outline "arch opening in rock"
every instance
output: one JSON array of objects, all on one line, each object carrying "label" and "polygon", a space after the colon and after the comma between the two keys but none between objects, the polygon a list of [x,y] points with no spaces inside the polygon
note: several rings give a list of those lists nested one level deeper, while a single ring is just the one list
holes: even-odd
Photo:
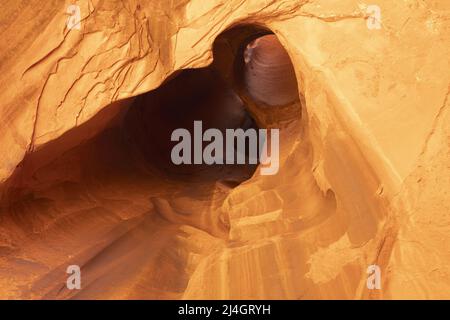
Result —
[{"label": "arch opening in rock", "polygon": [[[173,270],[158,277],[149,274],[145,283],[153,289],[139,296],[154,298],[180,298],[194,267],[186,257],[193,244],[185,237],[186,233],[207,243],[222,245],[229,238],[230,222],[224,203],[232,190],[239,187],[251,189],[258,165],[249,163],[229,165],[174,165],[170,157],[174,144],[170,135],[176,128],[185,128],[192,133],[193,121],[202,120],[205,129],[215,128],[223,132],[227,129],[267,129],[284,127],[286,120],[297,121],[300,117],[298,96],[293,100],[285,100],[285,92],[276,100],[279,82],[267,81],[264,88],[258,87],[245,68],[245,50],[251,42],[258,54],[248,62],[259,61],[259,53],[265,62],[255,67],[262,77],[269,68],[271,77],[287,70],[273,65],[284,64],[286,55],[280,54],[281,45],[270,31],[258,26],[248,25],[235,27],[219,35],[213,45],[214,59],[208,68],[179,70],[158,88],[136,97],[115,102],[101,110],[93,118],[28,154],[5,185],[2,199],[1,216],[15,229],[11,239],[15,247],[23,247],[24,252],[37,252],[39,256],[51,258],[43,262],[51,272],[44,272],[39,268],[28,270],[34,279],[30,287],[33,294],[43,297],[59,298],[72,297],[74,293],[64,290],[60,291],[54,284],[54,277],[63,264],[76,264],[82,267],[86,288],[77,293],[77,297],[106,297],[134,280],[144,268],[151,270]],[[214,248],[206,246],[197,249],[196,254],[205,255]],[[270,96],[253,95],[253,88],[258,92],[271,92]],[[291,147],[284,144],[280,153],[285,153]],[[270,57],[271,49],[282,59]],[[269,46],[258,46],[260,40],[264,45],[269,36]],[[31,279],[19,278],[15,281],[26,283]],[[60,226],[71,225],[70,233]],[[36,243],[31,245],[28,239],[35,239]],[[117,267],[117,262],[123,262],[123,267]],[[297,83],[291,82],[290,87],[297,87]],[[250,82],[249,92],[244,90]],[[68,244],[61,248],[58,243]],[[178,250],[184,252],[180,257]]]}]

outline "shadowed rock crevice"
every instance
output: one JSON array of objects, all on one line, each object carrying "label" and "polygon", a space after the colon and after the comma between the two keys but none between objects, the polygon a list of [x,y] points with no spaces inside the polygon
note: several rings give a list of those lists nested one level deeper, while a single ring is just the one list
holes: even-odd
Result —
[{"label": "shadowed rock crevice", "polygon": [[[172,299],[444,299],[450,298],[450,214],[449,87],[450,39],[449,1],[402,1],[380,0],[368,6],[360,1],[236,0],[179,0],[37,1],[2,2],[0,57],[0,298],[113,299],[117,298]],[[191,136],[194,120],[203,120],[204,129],[216,127],[279,129],[279,168],[275,175],[262,175],[264,165],[172,165],[170,130],[184,127]],[[81,290],[67,290],[68,265],[81,266]],[[381,289],[370,289],[367,280],[375,264],[381,272]],[[75,5],[80,7],[80,29],[72,29],[66,22],[77,17]]]}]

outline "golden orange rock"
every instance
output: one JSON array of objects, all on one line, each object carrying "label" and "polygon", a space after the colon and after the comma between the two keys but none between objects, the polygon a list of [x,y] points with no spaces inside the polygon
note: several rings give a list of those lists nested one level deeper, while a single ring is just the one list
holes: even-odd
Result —
[{"label": "golden orange rock", "polygon": [[[293,1],[232,0],[150,1],[130,0],[53,2],[36,0],[24,3],[11,2],[0,5],[0,124],[0,299],[122,299],[403,299],[450,298],[450,5],[447,1],[378,1],[373,6],[356,1]],[[177,166],[170,162],[171,134],[175,128],[192,128],[193,121],[201,119],[207,128],[264,128],[280,130],[279,171],[274,175],[261,175],[261,165],[217,165]],[[66,285],[68,267],[73,264],[81,267],[81,289],[70,290]],[[368,283],[374,265],[380,269],[381,288],[369,288]]]}]

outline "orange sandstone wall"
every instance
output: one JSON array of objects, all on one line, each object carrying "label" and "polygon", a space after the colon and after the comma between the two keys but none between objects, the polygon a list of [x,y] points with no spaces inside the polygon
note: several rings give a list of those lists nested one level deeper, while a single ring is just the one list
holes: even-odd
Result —
[{"label": "orange sandstone wall", "polygon": [[[80,29],[67,29],[69,1],[3,1],[0,7],[0,176],[2,199],[0,210],[0,298],[132,298],[221,299],[230,298],[311,299],[335,298],[354,299],[450,298],[450,99],[450,4],[445,1],[376,1],[381,16],[375,23],[361,1],[310,1],[214,0],[168,1],[162,0],[76,1],[81,13]],[[280,128],[280,171],[271,177],[240,171],[237,186],[205,178],[195,181],[163,178],[161,174],[144,168],[143,162],[115,128],[135,96],[154,90],[182,69],[203,68],[213,63],[213,43],[223,32],[239,25],[254,25],[273,32],[288,54],[295,71],[299,101],[274,111],[250,108],[259,125]],[[73,263],[82,266],[83,288],[73,291],[65,289],[66,267]],[[369,290],[366,285],[368,266],[375,264],[381,268],[381,289]]]}]

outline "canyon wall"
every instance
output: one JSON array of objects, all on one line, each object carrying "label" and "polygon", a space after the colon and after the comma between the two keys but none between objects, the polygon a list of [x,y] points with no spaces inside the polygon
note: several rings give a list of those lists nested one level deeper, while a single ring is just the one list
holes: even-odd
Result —
[{"label": "canyon wall", "polygon": [[[230,0],[132,0],[26,1],[4,1],[0,6],[0,183],[0,298],[51,299],[85,298],[200,299],[397,299],[450,298],[450,71],[450,2],[436,0],[378,1],[366,4],[353,0],[334,1]],[[185,120],[202,116],[215,127],[234,125],[243,117],[240,107],[245,106],[258,127],[280,128],[279,172],[261,176],[259,167],[178,169],[166,163],[163,133],[181,123],[171,117],[181,112]],[[250,79],[235,61],[243,46],[263,35],[273,36],[287,53],[267,62],[268,67],[289,56],[296,79],[297,99],[290,101],[292,90],[280,97],[264,86],[258,90],[258,79],[243,86]],[[79,264],[82,274],[81,290],[66,289],[66,267]],[[367,288],[368,266],[377,265],[381,271],[381,288],[373,290]],[[67,28],[71,3],[80,7],[80,28]],[[189,78],[182,70],[207,73],[211,67],[223,80]],[[273,105],[257,100],[267,94],[284,105]],[[374,4],[381,10],[375,22],[367,9]],[[205,91],[211,93],[200,107],[195,101]],[[165,113],[164,105],[175,104],[170,114]]]}]

